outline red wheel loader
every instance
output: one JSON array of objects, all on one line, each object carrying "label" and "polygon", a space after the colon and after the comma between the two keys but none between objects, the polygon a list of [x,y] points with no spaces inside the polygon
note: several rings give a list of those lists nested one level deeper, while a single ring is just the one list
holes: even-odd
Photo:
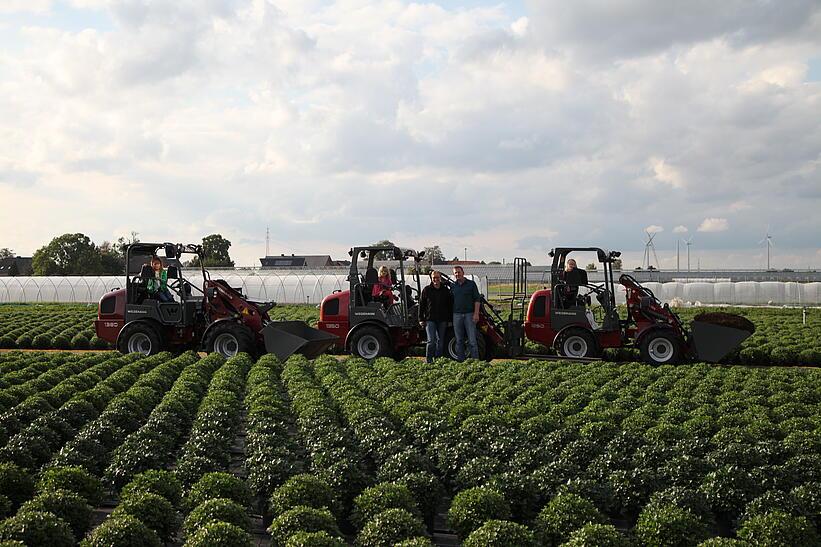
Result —
[{"label": "red wheel loader", "polygon": [[[267,312],[275,306],[275,302],[254,302],[244,297],[241,290],[230,286],[226,281],[212,278],[203,265],[203,254],[201,245],[139,242],[128,246],[125,253],[126,271],[125,288],[114,289],[100,299],[95,327],[97,336],[111,343],[122,353],[154,354],[164,350],[175,351],[193,349],[219,353],[229,358],[243,351],[253,355],[272,353],[283,360],[296,352],[313,359],[336,342],[336,336],[310,327],[302,321],[272,321]],[[165,255],[170,301],[164,302],[148,291],[148,282],[156,276],[149,263],[158,252]],[[197,256],[203,285],[199,287],[185,280],[179,260],[184,255]]]},{"label": "red wheel loader", "polygon": [[[510,307],[506,318],[483,297],[478,325],[480,358],[558,358],[544,355],[530,355],[525,352],[526,341],[534,341],[554,350],[559,358],[585,361],[598,360],[605,348],[638,347],[644,361],[654,364],[674,364],[690,358],[717,363],[754,332],[754,325],[742,317],[726,314],[704,314],[687,327],[668,306],[660,302],[651,291],[626,274],[619,276],[619,283],[626,289],[626,317],[621,317],[616,302],[613,263],[621,254],[597,248],[565,247],[551,250],[552,261],[550,286],[530,293],[527,282],[527,263],[522,257],[514,260],[513,290],[506,298]],[[319,329],[338,336],[340,346],[350,353],[370,359],[381,356],[400,356],[411,346],[421,344],[425,339],[424,330],[418,325],[416,307],[421,285],[418,274],[421,254],[397,248],[388,250],[399,258],[401,281],[393,288],[399,292],[399,303],[393,311],[367,299],[375,282],[374,255],[388,248],[358,247],[351,251],[353,258],[349,280],[351,289],[330,294],[321,303]],[[604,275],[603,283],[572,286],[565,283],[562,276],[567,256],[573,252],[594,252]],[[416,261],[414,284],[405,283],[404,261],[410,258]],[[456,359],[456,342],[450,327],[446,336],[446,355]],[[359,274],[356,256],[367,259],[365,276]],[[594,298],[599,305],[590,309]],[[445,283],[452,282],[443,275]]]}]

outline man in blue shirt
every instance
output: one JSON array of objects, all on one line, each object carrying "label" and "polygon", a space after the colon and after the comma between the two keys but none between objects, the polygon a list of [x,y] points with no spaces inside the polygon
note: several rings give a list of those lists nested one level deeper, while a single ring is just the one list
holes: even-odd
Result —
[{"label": "man in blue shirt", "polygon": [[453,323],[456,340],[457,361],[465,361],[465,342],[469,343],[471,358],[478,359],[477,331],[476,324],[479,320],[480,300],[480,295],[477,285],[471,280],[465,278],[463,267],[457,265],[453,267],[453,273],[455,280],[451,287],[451,292],[453,299]]}]

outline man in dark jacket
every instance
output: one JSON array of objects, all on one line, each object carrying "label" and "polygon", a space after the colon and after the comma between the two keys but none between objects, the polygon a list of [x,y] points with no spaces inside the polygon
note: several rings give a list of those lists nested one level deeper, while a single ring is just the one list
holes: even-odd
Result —
[{"label": "man in dark jacket", "polygon": [[447,326],[452,314],[452,296],[449,289],[442,282],[442,277],[440,272],[434,270],[430,273],[431,283],[422,290],[419,302],[419,315],[420,323],[426,330],[427,337],[426,354],[427,363],[432,363],[435,357],[441,357],[444,353],[444,339]]},{"label": "man in dark jacket", "polygon": [[566,268],[561,278],[566,284],[564,297],[565,307],[572,307],[578,304],[577,299],[580,286],[588,285],[588,278],[586,270],[577,269],[577,262],[572,258],[567,260]]}]

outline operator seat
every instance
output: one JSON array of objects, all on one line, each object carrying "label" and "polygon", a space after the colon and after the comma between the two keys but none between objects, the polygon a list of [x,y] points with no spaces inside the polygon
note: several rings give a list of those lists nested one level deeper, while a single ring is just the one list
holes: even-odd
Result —
[{"label": "operator seat", "polygon": [[378,282],[378,271],[372,267],[368,267],[365,272],[363,283],[361,283],[358,287],[361,305],[365,305],[373,300],[372,293],[373,288]]},{"label": "operator seat", "polygon": [[134,304],[141,304],[148,296],[148,289],[147,291],[148,280],[155,277],[155,273],[149,264],[143,264],[141,268],[139,276],[135,276],[132,281],[133,287],[133,294]]}]

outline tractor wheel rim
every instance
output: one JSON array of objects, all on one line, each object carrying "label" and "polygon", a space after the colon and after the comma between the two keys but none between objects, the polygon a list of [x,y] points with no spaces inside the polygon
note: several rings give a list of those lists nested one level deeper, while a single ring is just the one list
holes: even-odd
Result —
[{"label": "tractor wheel rim", "polygon": [[226,357],[233,357],[239,353],[239,344],[235,336],[229,333],[222,333],[216,337],[214,344],[214,351]]},{"label": "tractor wheel rim", "polygon": [[357,353],[362,357],[366,359],[372,359],[378,356],[380,351],[380,343],[374,335],[366,334],[359,339],[357,343]]},{"label": "tractor wheel rim", "polygon": [[588,355],[588,346],[587,342],[583,337],[576,335],[567,338],[563,344],[563,350],[566,357],[580,358]]},{"label": "tractor wheel rim", "polygon": [[667,362],[672,358],[674,351],[673,344],[665,338],[659,338],[652,339],[648,345],[648,352],[655,362]]},{"label": "tractor wheel rim", "polygon": [[145,333],[138,332],[131,336],[128,341],[128,349],[129,353],[139,353],[143,355],[150,355],[152,348],[152,343],[150,338]]},{"label": "tractor wheel rim", "polygon": [[447,350],[450,358],[454,360],[458,359],[457,344],[458,344],[457,340],[454,336],[449,340]]}]

